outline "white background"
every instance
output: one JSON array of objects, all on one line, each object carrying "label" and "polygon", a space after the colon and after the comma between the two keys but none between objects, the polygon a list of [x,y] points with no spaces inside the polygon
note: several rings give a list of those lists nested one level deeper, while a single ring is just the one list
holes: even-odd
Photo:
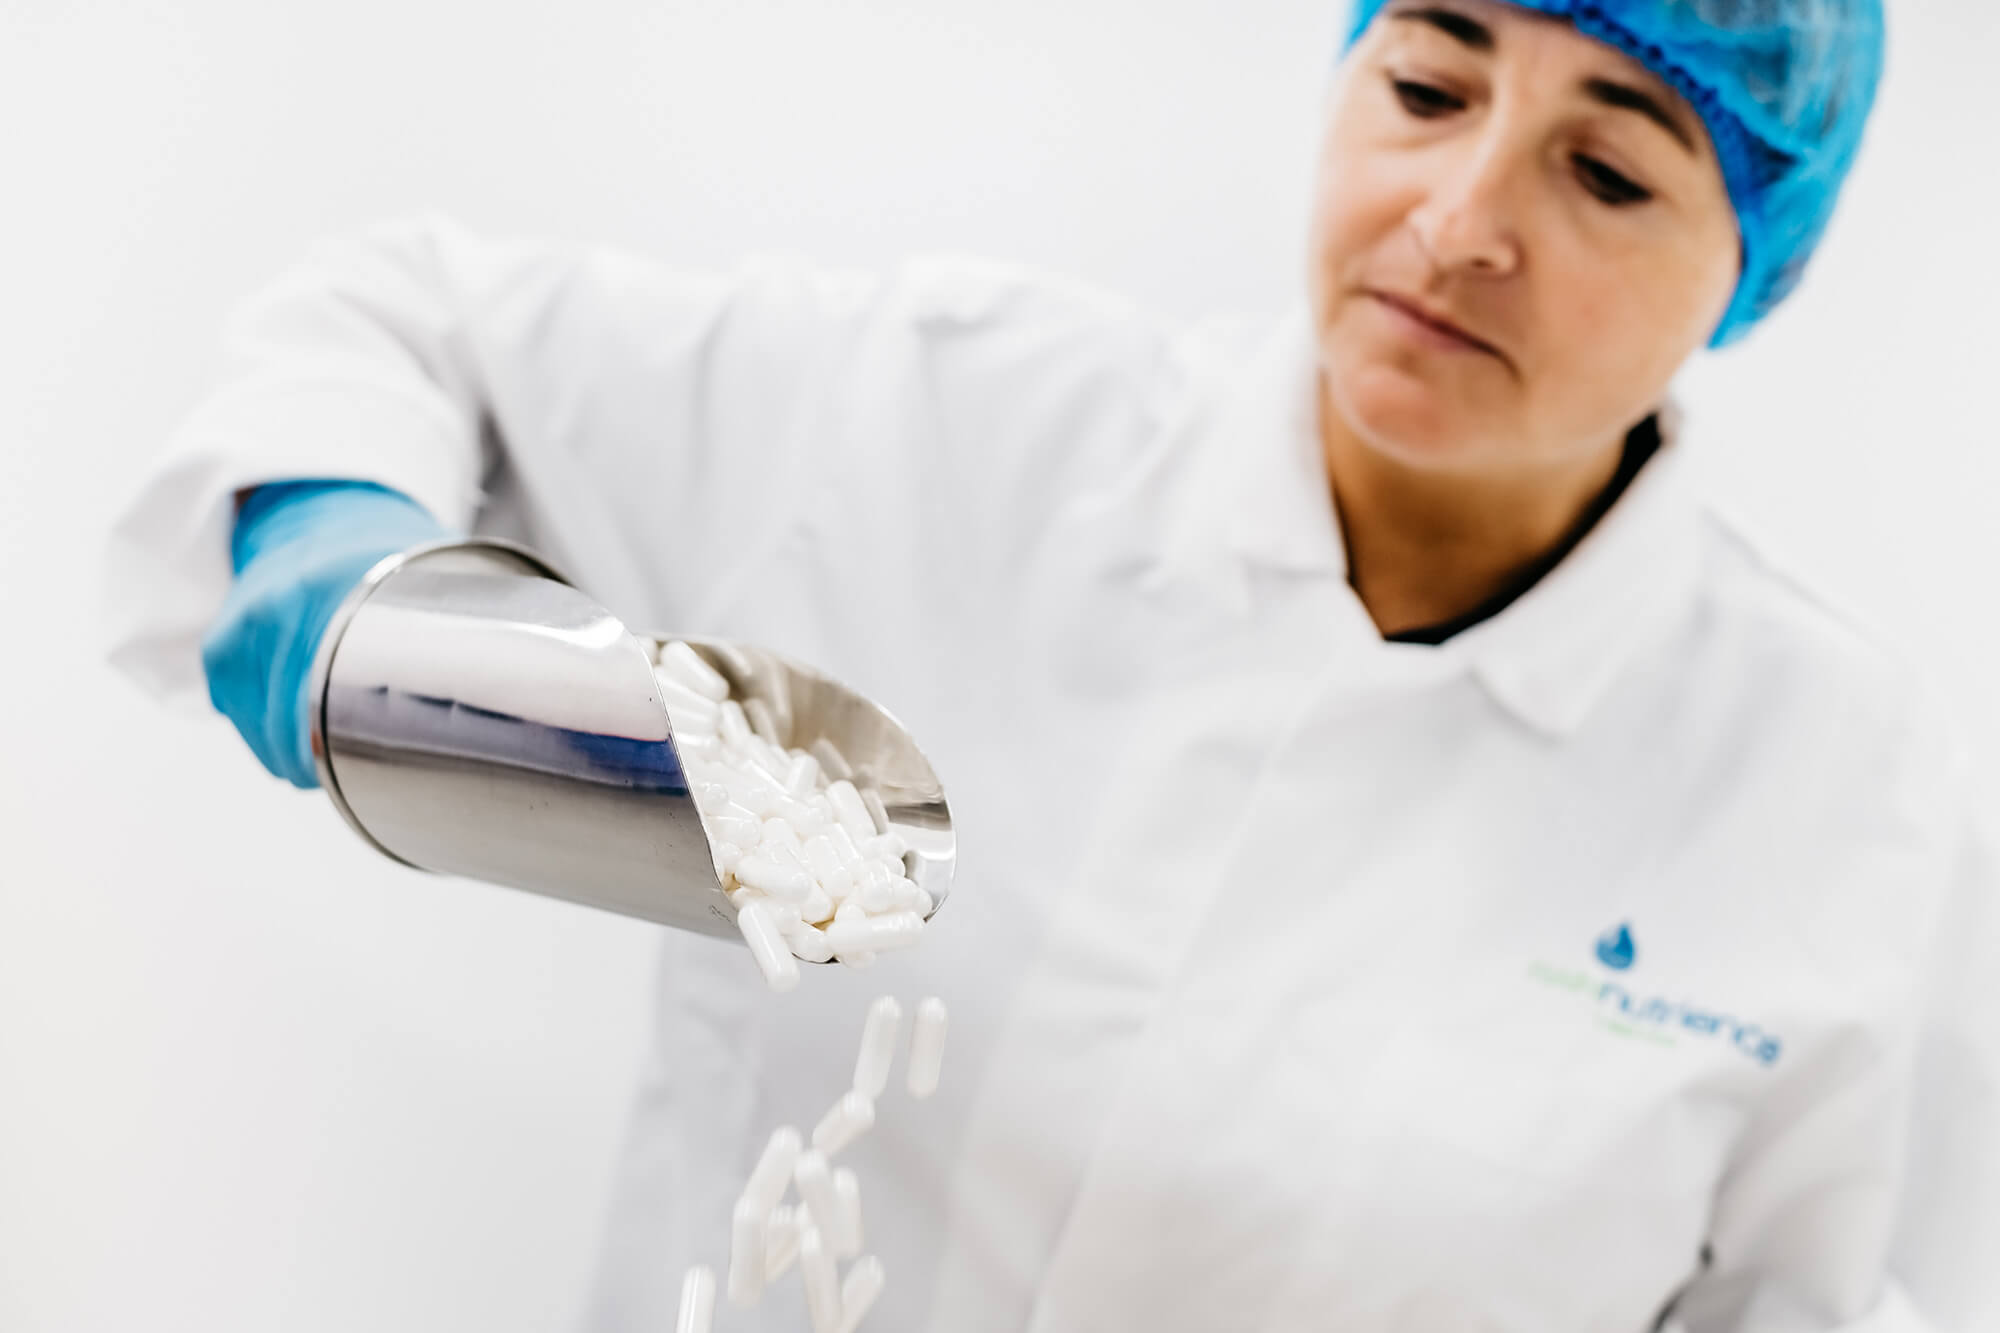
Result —
[{"label": "white background", "polygon": [[[0,25],[0,626],[0,1331],[554,1330],[575,1318],[640,1038],[653,927],[379,864],[316,797],[266,779],[219,718],[164,714],[97,661],[96,550],[111,505],[209,376],[224,309],[323,234],[412,209],[440,208],[483,230],[596,238],[702,266],[774,248],[841,263],[883,264],[913,247],[984,251],[1068,270],[1183,313],[1274,309],[1298,282],[1307,174],[1340,0],[942,0],[491,3],[8,0]],[[1995,107],[2000,11],[1986,0],[1901,0],[1884,103],[1849,202],[1804,294],[1748,346],[1697,369],[1687,383],[1711,480],[1816,582],[1909,645],[1984,739],[2000,734],[1993,572],[2000,569]]]}]

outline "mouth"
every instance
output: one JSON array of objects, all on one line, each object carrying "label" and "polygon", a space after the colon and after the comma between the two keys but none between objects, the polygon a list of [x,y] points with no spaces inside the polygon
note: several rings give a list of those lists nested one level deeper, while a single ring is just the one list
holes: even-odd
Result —
[{"label": "mouth", "polygon": [[1500,349],[1412,300],[1392,293],[1370,289],[1365,294],[1398,317],[1403,324],[1428,344],[1446,350],[1467,351],[1489,355],[1505,363],[1507,359]]}]

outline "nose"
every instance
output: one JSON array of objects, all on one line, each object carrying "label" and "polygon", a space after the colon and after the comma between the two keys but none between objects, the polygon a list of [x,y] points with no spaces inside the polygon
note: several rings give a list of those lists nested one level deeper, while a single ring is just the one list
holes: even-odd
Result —
[{"label": "nose", "polygon": [[1439,272],[1501,278],[1518,270],[1522,260],[1522,247],[1512,198],[1518,166],[1513,153],[1497,134],[1470,136],[1448,159],[1440,161],[1428,193],[1406,219],[1421,248]]}]

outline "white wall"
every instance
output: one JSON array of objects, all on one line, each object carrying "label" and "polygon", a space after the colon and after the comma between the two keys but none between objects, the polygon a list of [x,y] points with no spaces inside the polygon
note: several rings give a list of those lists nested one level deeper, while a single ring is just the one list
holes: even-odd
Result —
[{"label": "white wall", "polygon": [[[1337,0],[997,0],[516,5],[11,0],[0,19],[0,558],[0,856],[0,1330],[552,1330],[573,1316],[639,1039],[651,928],[525,897],[398,872],[369,855],[323,803],[264,779],[220,720],[163,715],[95,660],[94,553],[115,492],[204,387],[223,309],[325,231],[416,208],[441,207],[484,229],[595,237],[701,265],[765,247],[875,264],[916,246],[992,251],[1073,271],[1182,312],[1275,306],[1294,283],[1317,98],[1335,32]],[[1879,131],[1809,291],[1749,348],[1691,377],[1695,410],[1730,427],[1707,461],[1721,487],[1827,585],[1922,653],[1986,735],[2000,715],[1987,679],[2000,659],[1990,572],[2000,568],[1995,237],[1993,69],[2000,25],[1986,0],[1905,0]]]}]

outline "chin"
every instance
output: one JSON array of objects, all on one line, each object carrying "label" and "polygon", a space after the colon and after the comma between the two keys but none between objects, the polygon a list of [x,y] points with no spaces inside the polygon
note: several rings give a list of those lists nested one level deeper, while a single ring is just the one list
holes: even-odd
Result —
[{"label": "chin", "polygon": [[1478,465],[1486,449],[1474,414],[1448,384],[1439,384],[1395,360],[1369,354],[1368,349],[1327,348],[1323,362],[1327,375],[1327,400],[1322,409],[1337,412],[1355,436],[1372,451],[1410,468],[1447,470]]}]

